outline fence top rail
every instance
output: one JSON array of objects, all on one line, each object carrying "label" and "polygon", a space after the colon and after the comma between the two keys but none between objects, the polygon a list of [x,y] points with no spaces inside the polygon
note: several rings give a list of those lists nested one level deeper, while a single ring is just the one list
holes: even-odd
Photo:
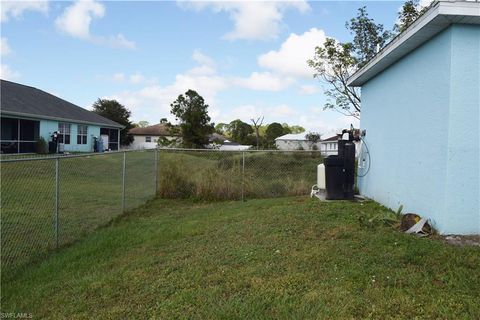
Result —
[{"label": "fence top rail", "polygon": [[153,148],[151,149],[143,149],[129,150],[127,149],[115,151],[101,152],[79,153],[71,154],[64,154],[40,155],[29,157],[22,157],[16,158],[15,155],[10,156],[0,155],[0,163],[16,162],[25,161],[36,161],[47,160],[62,159],[77,158],[107,155],[116,154],[120,154],[128,152],[128,153],[137,152],[145,152],[154,151],[157,149]]},{"label": "fence top rail", "polygon": [[152,152],[156,150],[160,151],[183,152],[210,152],[243,153],[261,152],[289,153],[315,153],[322,154],[321,150],[285,150],[265,149],[231,150],[209,149],[180,148],[152,148],[150,149],[127,149],[115,151],[82,153],[68,154],[39,155],[34,155],[22,157],[17,157],[20,155],[0,155],[0,163],[28,161],[36,161],[47,160],[62,159],[77,158],[107,155],[114,154],[119,154],[127,152]]}]

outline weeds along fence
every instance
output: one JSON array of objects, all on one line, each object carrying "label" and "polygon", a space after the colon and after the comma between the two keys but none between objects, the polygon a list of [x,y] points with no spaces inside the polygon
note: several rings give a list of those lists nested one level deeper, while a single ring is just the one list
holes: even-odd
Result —
[{"label": "weeds along fence", "polygon": [[159,165],[158,196],[165,198],[191,198],[207,200],[245,200],[251,198],[264,198],[308,194],[312,185],[316,183],[316,166],[323,161],[320,151],[255,151],[230,151],[183,149],[162,149],[159,153]]},{"label": "weeds along fence", "polygon": [[158,150],[128,151],[60,156],[2,157],[0,161],[1,181],[1,255],[2,278],[14,273],[30,262],[39,259],[50,251],[71,243],[100,226],[104,225],[127,210],[138,207],[156,195],[165,198],[193,198],[203,200],[235,200],[308,194],[316,179],[316,166],[323,160],[319,151],[230,151],[175,149],[160,149]]}]

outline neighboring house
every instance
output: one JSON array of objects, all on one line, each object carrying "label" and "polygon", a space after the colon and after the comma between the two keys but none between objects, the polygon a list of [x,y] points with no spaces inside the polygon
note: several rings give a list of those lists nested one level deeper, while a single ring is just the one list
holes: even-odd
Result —
[{"label": "neighboring house", "polygon": [[321,146],[320,142],[314,143],[310,142],[306,137],[307,133],[303,133],[293,134],[287,134],[276,138],[275,143],[276,147],[280,150],[311,150],[315,144],[318,151]]},{"label": "neighboring house", "polygon": [[480,2],[440,1],[433,4],[420,18],[376,55],[373,59],[351,77],[348,82],[350,86],[362,87],[362,102],[361,129],[367,131],[364,139],[369,150],[368,154],[363,152],[360,158],[358,185],[361,193],[395,210],[403,204],[403,212],[412,212],[432,220],[439,232],[443,234],[480,234],[480,228],[480,73]]},{"label": "neighboring house", "polygon": [[4,80],[1,80],[1,88],[0,92],[1,98],[0,114],[1,120],[1,133],[0,140],[2,153],[36,153],[36,142],[41,136],[48,142],[55,131],[59,131],[59,142],[64,144],[64,150],[68,152],[94,152],[94,137],[104,139],[104,149],[119,150],[120,129],[124,126],[41,90],[28,86]]},{"label": "neighboring house", "polygon": [[336,135],[316,143],[310,142],[306,137],[307,133],[301,133],[297,134],[287,134],[279,137],[275,139],[276,147],[280,150],[310,150],[315,149],[321,151],[322,155],[326,156],[331,155],[336,155],[338,152],[338,136]]},{"label": "neighboring house", "polygon": [[331,155],[337,155],[338,153],[338,135],[336,135],[323,140],[321,140],[319,150],[321,150],[321,153],[326,156]]},{"label": "neighboring house", "polygon": [[147,149],[156,148],[158,145],[158,139],[165,139],[171,141],[180,139],[180,136],[171,132],[171,130],[168,125],[163,123],[158,124],[142,128],[139,127],[130,129],[128,134],[132,135],[134,139],[129,148],[132,149]]},{"label": "neighboring house", "polygon": [[235,151],[247,150],[251,148],[253,146],[249,145],[242,145],[234,141],[228,139],[228,137],[222,135],[217,133],[214,133],[209,135],[209,143],[208,148],[212,149],[225,150],[237,150]]}]

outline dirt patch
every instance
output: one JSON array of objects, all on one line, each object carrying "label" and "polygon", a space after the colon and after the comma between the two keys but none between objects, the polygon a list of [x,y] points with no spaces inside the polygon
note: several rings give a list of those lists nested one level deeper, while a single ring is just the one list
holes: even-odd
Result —
[{"label": "dirt patch", "polygon": [[480,247],[480,235],[471,236],[451,235],[447,235],[442,237],[445,242],[452,245],[459,246],[476,246]]}]

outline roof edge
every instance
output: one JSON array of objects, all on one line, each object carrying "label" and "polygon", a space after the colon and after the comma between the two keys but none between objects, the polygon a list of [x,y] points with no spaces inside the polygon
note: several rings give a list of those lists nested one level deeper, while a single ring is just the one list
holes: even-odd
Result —
[{"label": "roof edge", "polygon": [[[429,9],[422,15],[403,32],[398,35],[371,59],[370,59],[366,65],[356,71],[347,81],[347,86],[357,87],[361,86],[370,80],[406,55],[407,55],[437,34],[445,29],[454,23],[449,17],[457,15],[462,15],[480,18],[480,3],[476,1],[451,1],[437,0],[431,4]],[[426,38],[418,40],[417,45],[408,44],[408,47],[403,54],[397,53],[397,56],[392,57],[392,53],[396,53],[397,49],[410,40],[415,41],[412,37],[425,28],[424,32],[428,34]],[[432,27],[424,28],[431,23]],[[385,65],[378,66],[383,61]],[[390,58],[388,62],[384,60]]]},{"label": "roof edge", "polygon": [[40,119],[40,120],[44,119],[62,121],[74,123],[78,123],[96,125],[102,127],[106,127],[122,129],[126,127],[120,124],[116,125],[112,124],[112,125],[94,122],[85,121],[65,118],[58,117],[46,116],[34,114],[25,113],[9,111],[5,111],[1,110],[0,115],[4,115],[21,116],[29,118]]}]

